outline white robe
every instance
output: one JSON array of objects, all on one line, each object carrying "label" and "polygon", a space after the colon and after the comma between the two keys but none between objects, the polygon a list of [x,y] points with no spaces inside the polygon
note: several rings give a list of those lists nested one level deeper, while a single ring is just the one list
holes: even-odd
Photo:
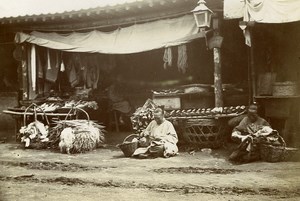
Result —
[{"label": "white robe", "polygon": [[168,157],[176,155],[178,152],[178,148],[176,144],[177,144],[178,140],[177,134],[174,127],[171,122],[165,119],[164,118],[163,123],[159,124],[154,120],[152,120],[145,130],[144,132],[148,132],[149,134],[150,142],[150,146],[149,146],[145,148],[139,148],[134,152],[133,156],[141,154],[147,152],[151,146],[163,145],[164,147],[164,154],[163,152],[164,157]]}]

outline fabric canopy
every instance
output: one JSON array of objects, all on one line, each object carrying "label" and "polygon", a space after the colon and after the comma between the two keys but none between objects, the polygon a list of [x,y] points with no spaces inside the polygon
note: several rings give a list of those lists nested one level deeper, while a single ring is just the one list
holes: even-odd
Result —
[{"label": "fabric canopy", "polygon": [[26,42],[53,49],[71,52],[83,52],[113,54],[125,54],[142,52],[169,46],[173,46],[186,43],[196,38],[205,37],[203,32],[198,33],[198,29],[192,15],[186,15],[177,18],[160,20],[141,24],[137,24],[110,32],[90,31],[92,32],[82,33],[74,32],[69,34],[45,33],[34,31],[29,34],[22,33],[20,32],[15,35],[15,43],[21,43]]},{"label": "fabric canopy", "polygon": [[243,18],[244,21],[252,21],[264,23],[284,23],[289,22],[300,21],[300,0],[247,0],[243,1],[237,0],[224,0],[224,18],[227,19]]}]

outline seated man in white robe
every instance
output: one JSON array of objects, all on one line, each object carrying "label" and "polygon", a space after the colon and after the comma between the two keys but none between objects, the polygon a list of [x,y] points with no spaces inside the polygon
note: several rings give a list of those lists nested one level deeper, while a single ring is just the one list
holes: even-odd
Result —
[{"label": "seated man in white robe", "polygon": [[178,139],[177,134],[172,123],[164,118],[164,112],[161,108],[157,108],[154,112],[154,118],[147,127],[141,134],[142,138],[140,140],[141,143],[148,143],[148,146],[139,148],[134,152],[133,156],[138,156],[139,158],[156,157],[168,157],[177,155],[178,151],[177,143]]}]

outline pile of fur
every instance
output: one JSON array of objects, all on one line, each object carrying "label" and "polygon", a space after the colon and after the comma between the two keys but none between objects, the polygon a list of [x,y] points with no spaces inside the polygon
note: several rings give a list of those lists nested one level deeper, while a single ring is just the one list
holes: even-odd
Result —
[{"label": "pile of fur", "polygon": [[54,144],[54,145],[58,143],[59,148],[62,153],[82,153],[93,150],[99,146],[103,145],[105,141],[105,133],[104,126],[98,124],[92,121],[86,120],[61,120],[63,121],[58,121],[56,127],[52,128],[50,133],[50,137]]}]

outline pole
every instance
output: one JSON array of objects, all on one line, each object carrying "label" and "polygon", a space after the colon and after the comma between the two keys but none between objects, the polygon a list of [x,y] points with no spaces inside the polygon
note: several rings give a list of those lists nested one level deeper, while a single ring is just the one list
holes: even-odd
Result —
[{"label": "pole", "polygon": [[251,42],[251,46],[249,47],[250,57],[250,73],[249,71],[251,78],[251,95],[250,99],[252,102],[253,103],[255,102],[256,90],[256,74],[254,58],[254,47],[253,32],[253,28],[254,24],[250,24],[249,27],[250,38]]},{"label": "pole", "polygon": [[219,31],[219,27],[220,21],[218,16],[216,12],[213,17],[212,19],[213,29],[213,36],[209,41],[209,48],[213,50],[214,64],[214,85],[215,103],[215,107],[223,107],[223,100],[222,83],[222,79],[221,72],[222,74],[221,57],[221,47],[223,39],[220,35]]},{"label": "pole", "polygon": [[[253,40],[251,40],[252,42],[252,44],[250,48],[250,57],[251,71],[252,87],[252,102],[255,102],[256,90],[256,74],[255,70],[254,57],[254,49]],[[253,38],[252,35],[253,35],[251,30],[250,32],[251,36],[251,38]]]},{"label": "pole", "polygon": [[214,49],[213,47],[214,61],[214,84],[215,102],[215,107],[223,107],[223,99],[222,86],[221,69],[221,52],[220,48],[216,47]]},{"label": "pole", "polygon": [[252,96],[253,98],[252,83],[252,78],[251,73],[252,69],[251,64],[251,52],[250,47],[247,47],[248,63],[248,93],[249,99],[248,97],[248,102],[249,106],[251,103],[252,105],[253,99]]}]

